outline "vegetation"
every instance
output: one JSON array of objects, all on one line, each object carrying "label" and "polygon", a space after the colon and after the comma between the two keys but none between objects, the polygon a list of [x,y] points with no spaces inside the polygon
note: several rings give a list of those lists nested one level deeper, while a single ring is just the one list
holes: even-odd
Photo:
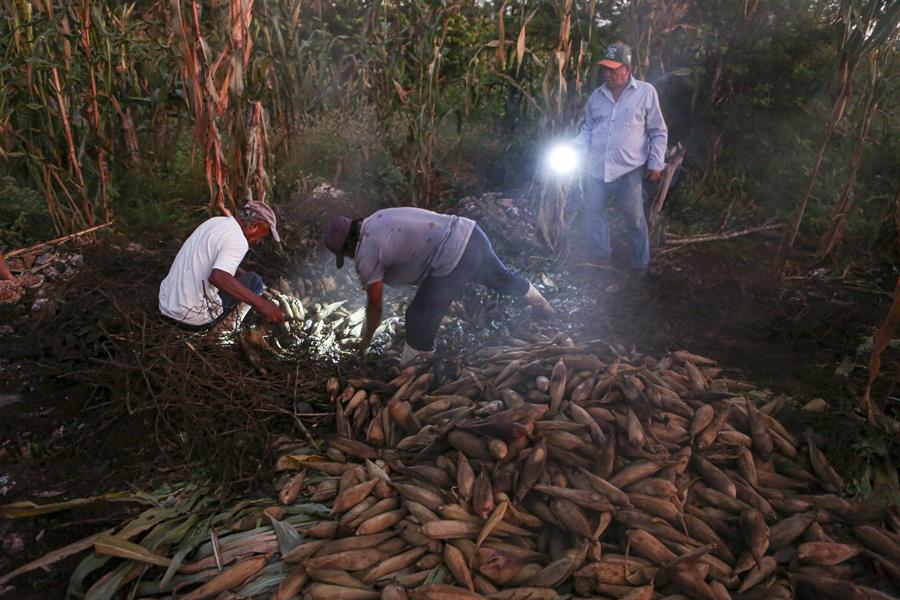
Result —
[{"label": "vegetation", "polygon": [[[127,3],[109,1],[4,0],[0,29],[4,66],[0,74],[0,148],[5,186],[34,191],[43,199],[39,210],[30,193],[4,195],[2,242],[7,245],[23,243],[22,218],[51,223],[60,234],[114,218],[132,230],[151,229],[203,205],[226,210],[249,197],[277,196],[319,180],[332,181],[391,204],[410,203],[432,206],[466,192],[531,185],[541,201],[541,228],[551,247],[564,231],[575,190],[536,180],[538,154],[550,139],[574,135],[587,94],[601,81],[595,62],[605,44],[622,40],[635,46],[638,73],[659,88],[674,142],[683,142],[688,152],[669,207],[669,224],[682,222],[703,230],[774,218],[786,220],[785,250],[801,239],[817,245],[820,258],[832,257],[845,238],[877,239],[896,261],[900,115],[889,101],[898,91],[897,47],[900,6],[886,0],[546,0],[404,0],[347,2],[234,0]],[[37,226],[26,237],[46,235]]]}]

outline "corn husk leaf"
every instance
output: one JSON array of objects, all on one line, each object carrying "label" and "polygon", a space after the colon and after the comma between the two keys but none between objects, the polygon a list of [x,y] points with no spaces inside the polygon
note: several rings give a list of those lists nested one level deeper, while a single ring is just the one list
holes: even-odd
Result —
[{"label": "corn husk leaf", "polygon": [[292,526],[283,521],[278,520],[274,518],[270,518],[277,538],[280,553],[284,556],[303,541],[303,536]]},{"label": "corn husk leaf", "polygon": [[152,564],[165,567],[169,566],[171,559],[159,555],[138,544],[130,542],[109,534],[102,534],[95,539],[94,544],[95,552],[102,555],[113,556],[130,560]]}]

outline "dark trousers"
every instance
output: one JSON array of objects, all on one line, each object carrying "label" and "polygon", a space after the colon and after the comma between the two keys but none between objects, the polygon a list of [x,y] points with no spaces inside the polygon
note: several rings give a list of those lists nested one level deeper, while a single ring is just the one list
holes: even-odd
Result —
[{"label": "dark trousers", "polygon": [[[211,322],[201,325],[195,325],[177,321],[163,315],[163,320],[171,323],[187,331],[205,331],[218,323],[228,316],[239,305],[240,301],[229,294],[221,291],[219,293],[223,309],[222,313]],[[236,277],[237,281],[256,294],[260,294],[266,287],[264,281],[260,275],[255,272],[250,271],[246,271]]]},{"label": "dark trousers", "polygon": [[507,268],[494,252],[491,243],[480,227],[476,224],[458,265],[444,277],[427,277],[419,287],[406,312],[406,333],[408,346],[420,351],[432,351],[438,328],[451,303],[462,294],[466,285],[471,282],[478,283],[505,295],[524,296],[530,285],[527,279]]}]

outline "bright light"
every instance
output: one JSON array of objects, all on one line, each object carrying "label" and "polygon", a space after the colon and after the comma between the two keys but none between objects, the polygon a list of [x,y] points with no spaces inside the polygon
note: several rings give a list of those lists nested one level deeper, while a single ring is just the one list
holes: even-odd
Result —
[{"label": "bright light", "polygon": [[562,176],[570,175],[578,169],[579,163],[579,154],[575,148],[571,145],[566,143],[559,143],[552,147],[547,154],[546,161],[549,168],[554,174]]}]

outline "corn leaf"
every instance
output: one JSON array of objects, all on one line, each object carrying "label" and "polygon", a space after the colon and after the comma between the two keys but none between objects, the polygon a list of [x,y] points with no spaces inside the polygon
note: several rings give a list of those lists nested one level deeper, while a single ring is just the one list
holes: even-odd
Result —
[{"label": "corn leaf", "polygon": [[287,576],[290,572],[290,567],[284,562],[280,561],[267,566],[249,582],[235,591],[237,597],[253,598],[275,589]]},{"label": "corn leaf", "polygon": [[[99,534],[95,534],[56,550],[52,551],[38,559],[20,567],[0,578],[0,587],[19,575],[33,570],[39,568],[46,568],[62,559],[92,547],[95,539]],[[102,533],[108,533],[113,530],[108,530]]]},{"label": "corn leaf", "polygon": [[0,518],[14,519],[35,517],[90,504],[99,501],[144,501],[129,493],[112,493],[98,496],[68,500],[64,502],[41,505],[28,501],[18,502],[0,506]]},{"label": "corn leaf", "polygon": [[303,538],[294,527],[282,521],[270,517],[278,542],[279,550],[283,556],[302,542]]},{"label": "corn leaf", "polygon": [[168,567],[172,560],[159,555],[138,544],[124,540],[118,537],[107,534],[104,534],[97,537],[94,544],[95,552],[102,555],[113,556],[124,558],[134,561],[144,562],[161,566]]},{"label": "corn leaf", "polygon": [[81,598],[85,597],[84,586],[84,582],[87,577],[99,569],[103,568],[113,558],[109,556],[103,556],[93,553],[83,559],[70,577],[66,595]]},{"label": "corn leaf", "polygon": [[84,600],[111,600],[125,582],[126,578],[131,575],[135,568],[140,566],[130,562],[121,565],[113,571],[106,574],[89,589]]}]

